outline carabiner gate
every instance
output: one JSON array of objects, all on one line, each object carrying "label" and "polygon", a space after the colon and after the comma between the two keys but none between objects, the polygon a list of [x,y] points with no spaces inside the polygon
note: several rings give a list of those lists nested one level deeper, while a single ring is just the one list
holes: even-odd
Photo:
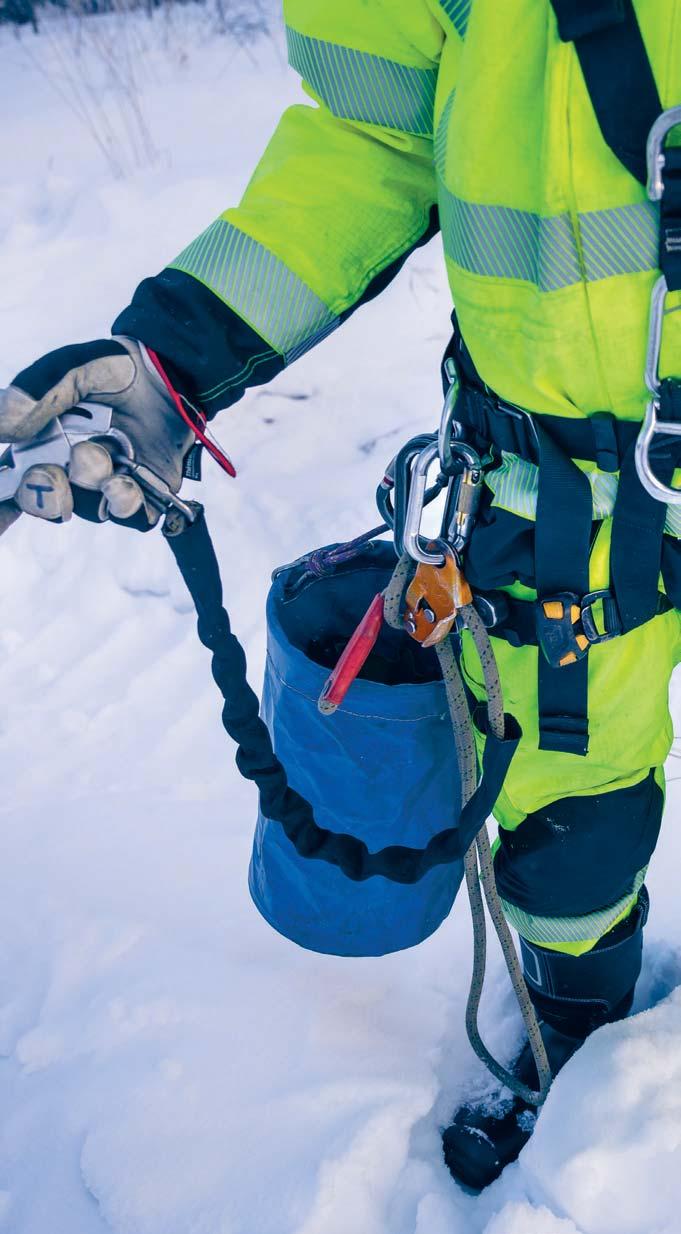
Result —
[{"label": "carabiner gate", "polygon": [[450,480],[449,488],[442,527],[442,536],[452,547],[457,555],[461,555],[466,547],[475,525],[484,479],[484,466],[479,454],[473,447],[461,440],[450,444],[450,450],[454,459],[458,458],[462,464],[459,473]]}]

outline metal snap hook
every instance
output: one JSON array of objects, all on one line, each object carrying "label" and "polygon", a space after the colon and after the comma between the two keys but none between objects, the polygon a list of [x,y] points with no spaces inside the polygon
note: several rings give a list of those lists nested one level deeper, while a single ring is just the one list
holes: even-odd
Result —
[{"label": "metal snap hook", "polygon": [[648,403],[642,427],[636,442],[635,451],[635,465],[640,482],[649,495],[659,501],[672,505],[681,505],[681,490],[663,484],[655,475],[650,464],[649,453],[654,439],[657,434],[681,436],[681,423],[659,420],[658,415],[660,408],[659,399],[653,398]]},{"label": "metal snap hook", "polygon": [[[669,286],[663,273],[655,283],[651,297],[650,318],[645,374],[646,385],[651,395],[635,448],[635,463],[638,476],[643,487],[654,499],[672,505],[681,505],[681,491],[662,483],[655,475],[650,462],[650,453],[656,434],[681,436],[681,423],[659,420],[661,380],[659,370],[666,300]],[[681,124],[681,105],[666,110],[653,125],[647,141],[648,195],[651,200],[661,202],[664,196],[665,139],[670,131]]]},{"label": "metal snap hook", "polygon": [[656,477],[650,462],[650,451],[657,434],[681,436],[681,423],[659,420],[661,382],[659,371],[664,315],[664,307],[668,289],[666,280],[663,274],[656,282],[651,297],[650,320],[645,375],[646,385],[651,395],[647,405],[644,419],[635,445],[635,465],[640,482],[646,491],[656,500],[673,505],[681,505],[681,491],[663,483]]},{"label": "metal snap hook", "polygon": [[[484,477],[483,463],[477,451],[465,441],[450,442],[452,467],[440,536],[457,553],[461,553],[468,542],[474,526]],[[404,551],[415,561],[425,565],[442,566],[445,560],[443,553],[434,553],[423,546],[433,539],[422,536],[421,529],[425,502],[428,471],[437,460],[441,462],[438,443],[432,442],[421,451],[413,467],[411,486],[404,525],[403,540]]]},{"label": "metal snap hook", "polygon": [[[442,566],[445,560],[443,554],[430,552],[421,546],[421,525],[423,517],[428,473],[432,465],[439,460],[438,442],[434,441],[423,449],[418,456],[412,470],[411,483],[402,537],[404,550],[414,561],[427,565]],[[431,540],[432,536],[425,539]]]},{"label": "metal snap hook", "polygon": [[646,150],[648,174],[647,192],[651,201],[660,201],[664,193],[664,181],[663,174],[665,163],[664,141],[670,131],[681,124],[681,106],[675,106],[662,113],[652,126],[648,137]]},{"label": "metal snap hook", "polygon": [[451,479],[444,515],[441,535],[453,548],[456,553],[461,555],[469,542],[476,521],[484,479],[484,464],[478,452],[467,443],[460,441],[452,444],[452,456],[461,464],[457,475]]}]

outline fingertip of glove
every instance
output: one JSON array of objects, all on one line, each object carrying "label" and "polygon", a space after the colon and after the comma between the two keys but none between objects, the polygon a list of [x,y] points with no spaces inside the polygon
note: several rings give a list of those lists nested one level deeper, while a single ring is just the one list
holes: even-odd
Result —
[{"label": "fingertip of glove", "polygon": [[22,511],[32,516],[51,521],[69,521],[73,513],[73,494],[66,473],[62,467],[54,464],[43,464],[29,468],[23,477],[16,494],[16,503]]}]

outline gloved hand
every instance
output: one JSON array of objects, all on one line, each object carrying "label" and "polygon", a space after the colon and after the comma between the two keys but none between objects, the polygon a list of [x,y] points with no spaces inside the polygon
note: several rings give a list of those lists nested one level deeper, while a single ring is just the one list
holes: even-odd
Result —
[{"label": "gloved hand", "polygon": [[[195,437],[181,417],[144,347],[132,338],[118,337],[63,347],[47,354],[19,374],[7,389],[0,391],[0,442],[14,443],[32,438],[51,420],[84,400],[107,405],[113,409],[112,427],[123,432],[132,444],[137,461],[177,493],[181,485],[184,459]],[[132,476],[116,474],[111,453],[101,441],[84,441],[75,445],[67,471],[52,464],[33,467],[27,472],[13,502],[0,503],[0,535],[21,511],[45,519],[66,521],[74,511],[103,519],[129,520],[142,530],[154,525],[161,516]]]}]

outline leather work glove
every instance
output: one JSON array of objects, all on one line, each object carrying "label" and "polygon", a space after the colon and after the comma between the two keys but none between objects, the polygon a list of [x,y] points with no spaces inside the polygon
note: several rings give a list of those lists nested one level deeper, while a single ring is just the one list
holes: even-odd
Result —
[{"label": "leather work glove", "polygon": [[[195,437],[181,417],[145,348],[133,338],[117,337],[64,347],[47,354],[20,373],[6,390],[0,390],[0,441],[13,444],[31,439],[52,420],[85,400],[113,408],[112,429],[124,433],[134,449],[135,460],[177,494],[182,481],[184,459]],[[161,513],[150,501],[132,475],[117,474],[111,450],[104,440],[78,442],[72,451],[68,469],[51,463],[34,466],[27,471],[13,500],[0,503],[0,535],[22,512],[51,521],[67,521],[73,512],[97,520],[112,518],[146,531],[157,523]]]}]

